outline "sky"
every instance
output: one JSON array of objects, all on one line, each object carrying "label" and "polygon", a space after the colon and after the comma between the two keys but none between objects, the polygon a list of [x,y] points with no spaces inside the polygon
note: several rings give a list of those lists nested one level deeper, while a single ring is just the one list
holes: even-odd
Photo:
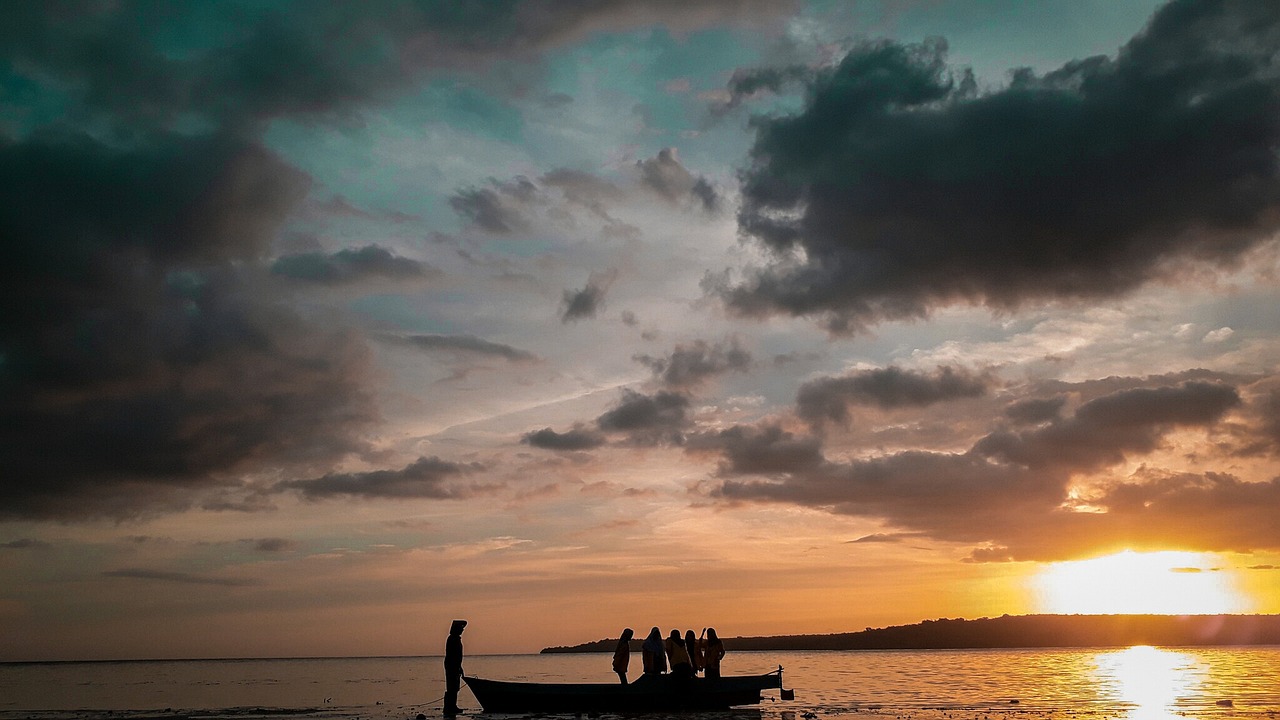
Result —
[{"label": "sky", "polygon": [[468,618],[467,652],[522,652],[615,636],[624,627],[717,628],[721,636],[839,632],[938,618],[1050,612],[1280,612],[1280,7],[1260,2],[875,1],[137,2],[0,4],[0,574],[0,660],[440,654],[451,619]]}]

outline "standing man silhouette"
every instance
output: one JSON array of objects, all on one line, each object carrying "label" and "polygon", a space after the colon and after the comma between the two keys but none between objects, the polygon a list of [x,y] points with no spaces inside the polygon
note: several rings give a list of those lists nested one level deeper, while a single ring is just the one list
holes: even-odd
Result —
[{"label": "standing man silhouette", "polygon": [[446,682],[446,692],[444,698],[444,715],[453,717],[459,714],[460,710],[457,704],[457,698],[463,673],[463,647],[461,639],[461,635],[467,623],[467,620],[454,620],[451,626],[450,634],[446,641],[444,663]]}]

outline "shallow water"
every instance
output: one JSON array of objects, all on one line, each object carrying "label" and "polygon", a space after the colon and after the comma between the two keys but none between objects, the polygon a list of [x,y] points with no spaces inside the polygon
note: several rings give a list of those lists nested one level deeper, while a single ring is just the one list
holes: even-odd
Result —
[{"label": "shallow water", "polygon": [[[759,709],[729,713],[734,720],[806,720],[855,712],[896,716],[987,719],[991,714],[1066,716],[1086,715],[1133,720],[1159,720],[1178,717],[1239,718],[1280,716],[1280,647],[1242,648],[1135,648],[1111,649],[1049,649],[926,651],[731,652],[725,662],[725,674],[757,674],[785,666],[784,683],[796,693],[795,701],[777,702],[777,692],[768,693]],[[194,717],[412,718],[418,713],[437,718],[444,689],[440,657],[368,658],[0,664],[0,720],[16,718]],[[609,682],[613,677],[608,654],[475,656],[466,658],[467,673],[494,679]],[[479,714],[478,706],[465,687],[459,701],[468,714]]]}]

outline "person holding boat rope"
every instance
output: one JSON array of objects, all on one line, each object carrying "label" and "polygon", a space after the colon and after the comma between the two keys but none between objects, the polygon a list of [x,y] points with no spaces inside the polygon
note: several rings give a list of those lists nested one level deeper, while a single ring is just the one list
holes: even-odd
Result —
[{"label": "person holding boat rope", "polygon": [[457,701],[463,674],[463,645],[461,639],[461,635],[467,623],[467,620],[454,620],[451,626],[450,633],[446,641],[444,661],[446,684],[446,692],[444,698],[444,716],[453,717],[461,713]]}]

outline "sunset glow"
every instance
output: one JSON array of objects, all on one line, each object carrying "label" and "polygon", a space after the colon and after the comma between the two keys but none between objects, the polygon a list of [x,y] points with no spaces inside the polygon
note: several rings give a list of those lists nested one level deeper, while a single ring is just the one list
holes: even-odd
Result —
[{"label": "sunset glow", "polygon": [[723,637],[846,633],[944,618],[1061,613],[1280,613],[1280,122],[1280,3],[1200,0],[934,1],[718,0],[572,2],[427,0],[71,1],[0,3],[0,540],[0,660],[438,654],[453,619],[468,618],[468,653],[524,653],[649,629],[715,627]]},{"label": "sunset glow", "polygon": [[1208,614],[1248,612],[1252,604],[1236,587],[1233,573],[1216,565],[1221,560],[1210,554],[1174,551],[1146,552],[1125,551],[1120,553],[1087,560],[1053,563],[1038,575],[1033,581],[1042,612],[1072,614]]}]

